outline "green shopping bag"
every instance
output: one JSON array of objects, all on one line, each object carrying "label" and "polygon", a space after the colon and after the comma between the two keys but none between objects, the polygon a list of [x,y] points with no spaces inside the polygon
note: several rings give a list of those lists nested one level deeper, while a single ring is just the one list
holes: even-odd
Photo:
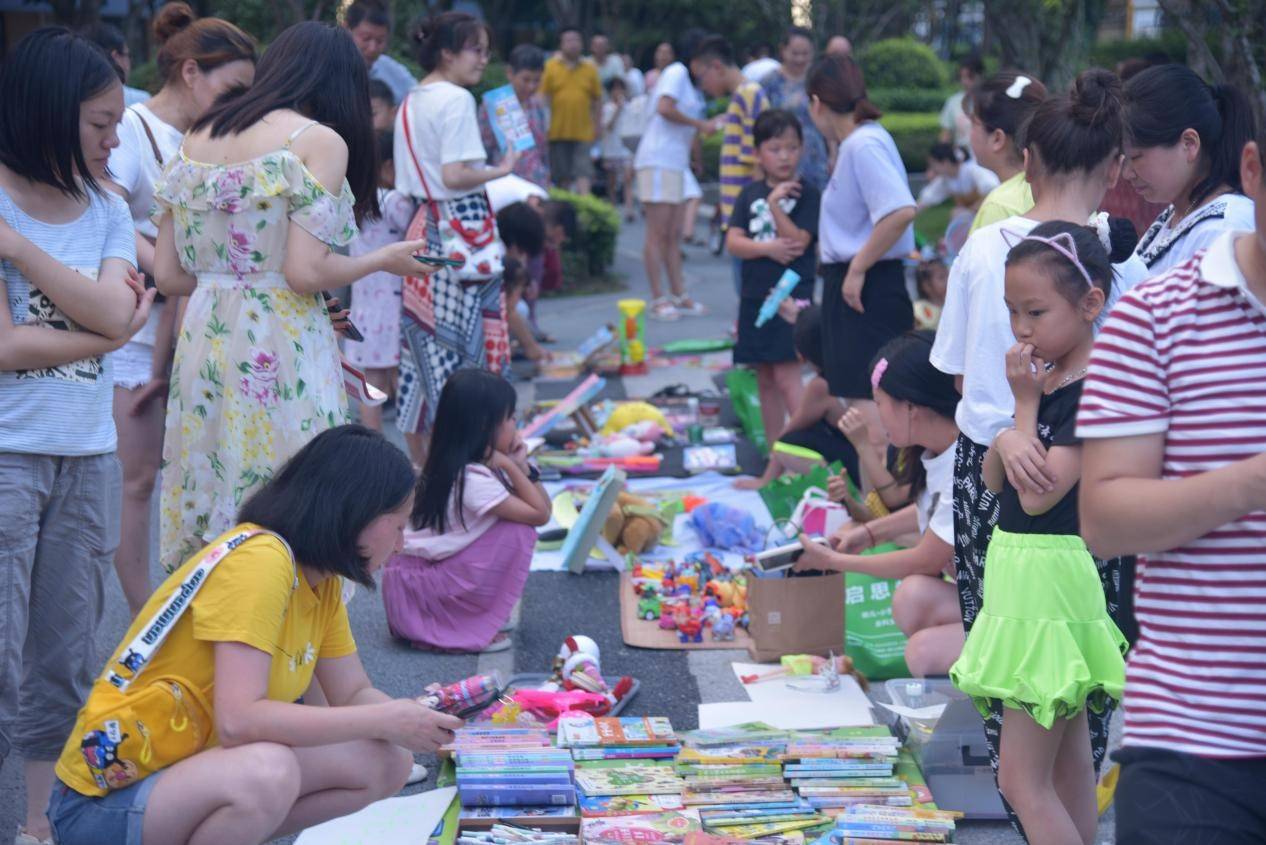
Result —
[{"label": "green shopping bag", "polygon": [[[855,667],[869,679],[878,680],[910,676],[904,658],[904,650],[907,639],[896,625],[892,615],[892,597],[900,579],[882,579],[859,573],[848,572],[845,577],[845,631],[846,653],[853,660]],[[899,550],[899,545],[886,543],[866,551],[865,555],[879,554]]]},{"label": "green shopping bag", "polygon": [[801,475],[787,474],[773,480],[758,491],[774,520],[779,521],[789,520],[807,489],[814,487],[826,490],[831,477],[839,474],[842,470],[842,464],[837,462],[828,466],[818,466]]},{"label": "green shopping bag", "polygon": [[764,429],[761,415],[756,373],[753,369],[735,368],[728,371],[725,376],[726,387],[744,433],[764,455],[768,454],[769,446]]}]

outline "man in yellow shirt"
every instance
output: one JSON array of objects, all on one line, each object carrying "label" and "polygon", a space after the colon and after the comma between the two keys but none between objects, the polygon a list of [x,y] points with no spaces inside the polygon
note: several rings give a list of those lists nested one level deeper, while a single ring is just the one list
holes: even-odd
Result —
[{"label": "man in yellow shirt", "polygon": [[549,152],[552,177],[557,186],[583,194],[590,191],[593,169],[591,150],[601,131],[600,111],[602,100],[602,89],[597,69],[592,62],[582,58],[583,39],[577,28],[566,28],[560,34],[560,52],[546,63],[540,91],[550,104]]}]

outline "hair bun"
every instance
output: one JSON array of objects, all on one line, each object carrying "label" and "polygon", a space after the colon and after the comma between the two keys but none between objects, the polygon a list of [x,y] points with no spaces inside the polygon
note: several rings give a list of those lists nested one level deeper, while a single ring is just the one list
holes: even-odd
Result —
[{"label": "hair bun", "polygon": [[197,16],[193,9],[185,2],[169,2],[161,7],[154,19],[152,26],[152,31],[156,40],[160,46],[172,37],[189,26],[197,20]]},{"label": "hair bun", "polygon": [[1079,74],[1074,82],[1069,95],[1070,103],[1070,116],[1077,122],[1090,127],[1099,127],[1112,120],[1120,120],[1122,109],[1122,87],[1119,78],[1109,71],[1101,69],[1091,69]]}]

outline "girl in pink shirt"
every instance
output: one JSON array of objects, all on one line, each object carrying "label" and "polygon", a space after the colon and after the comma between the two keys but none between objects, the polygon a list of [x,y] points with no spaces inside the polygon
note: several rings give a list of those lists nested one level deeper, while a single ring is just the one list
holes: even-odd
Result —
[{"label": "girl in pink shirt", "polygon": [[442,389],[426,464],[419,479],[411,521],[413,530],[406,532],[404,550],[387,564],[383,576],[383,599],[390,631],[419,648],[455,652],[502,651],[511,645],[506,624],[524,588],[536,539],[535,528],[550,521],[551,505],[514,423],[516,392],[507,380],[486,370],[462,369],[453,374]]}]

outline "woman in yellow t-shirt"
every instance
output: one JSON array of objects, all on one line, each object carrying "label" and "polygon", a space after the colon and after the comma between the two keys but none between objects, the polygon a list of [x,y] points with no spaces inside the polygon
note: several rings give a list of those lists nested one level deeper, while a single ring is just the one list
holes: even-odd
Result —
[{"label": "woman in yellow t-shirt", "polygon": [[969,231],[1028,212],[1035,202],[1024,172],[1024,162],[1018,139],[1019,131],[1033,111],[1047,97],[1046,87],[1035,78],[1011,71],[1002,71],[977,84],[968,94],[964,106],[971,119],[970,141],[973,154],[980,165],[994,172],[1001,183],[984,198]]},{"label": "woman in yellow t-shirt", "polygon": [[[461,722],[410,699],[394,699],[373,687],[358,657],[341,596],[342,577],[372,587],[374,574],[400,547],[413,502],[414,473],[406,456],[380,435],[354,424],[326,430],[305,446],[241,508],[239,523],[172,573],[147,602],[95,684],[58,762],[48,817],[60,845],[151,845],[155,843],[259,843],[354,811],[400,790],[410,771],[413,751],[430,752],[449,741]],[[298,701],[315,676],[331,706],[306,706]]]}]

